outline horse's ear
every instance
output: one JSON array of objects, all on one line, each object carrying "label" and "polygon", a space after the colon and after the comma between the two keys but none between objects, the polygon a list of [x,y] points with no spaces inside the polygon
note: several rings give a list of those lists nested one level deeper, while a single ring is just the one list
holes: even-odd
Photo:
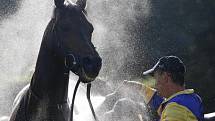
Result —
[{"label": "horse's ear", "polygon": [[64,3],[65,0],[54,0],[55,4],[57,8],[63,7]]},{"label": "horse's ear", "polygon": [[77,5],[83,10],[84,10],[86,6],[86,1],[88,0],[78,0],[76,1],[76,5]]}]

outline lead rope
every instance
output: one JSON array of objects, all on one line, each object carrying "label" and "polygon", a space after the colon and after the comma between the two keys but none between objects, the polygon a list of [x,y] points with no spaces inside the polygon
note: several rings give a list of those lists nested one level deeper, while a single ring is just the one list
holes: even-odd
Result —
[{"label": "lead rope", "polygon": [[73,95],[71,107],[70,117],[70,121],[73,121],[73,116],[74,104],[76,93],[79,85],[81,81],[80,80],[79,78],[77,82],[78,83],[76,83]]},{"label": "lead rope", "polygon": [[[81,81],[82,80],[78,79],[77,83],[76,83],[73,95],[71,107],[70,117],[70,121],[73,121],[73,116],[74,104],[75,98],[78,88],[79,85]],[[96,117],[94,109],[91,101],[90,96],[91,83],[88,83],[87,86],[87,94],[86,92],[87,97],[90,107],[91,110],[94,118],[96,120],[94,121],[98,121],[97,117]]]},{"label": "lead rope", "polygon": [[91,110],[94,118],[96,120],[94,121],[98,121],[98,118],[96,116],[92,103],[90,97],[90,95],[91,83],[88,83],[87,86],[87,97],[90,107]]}]

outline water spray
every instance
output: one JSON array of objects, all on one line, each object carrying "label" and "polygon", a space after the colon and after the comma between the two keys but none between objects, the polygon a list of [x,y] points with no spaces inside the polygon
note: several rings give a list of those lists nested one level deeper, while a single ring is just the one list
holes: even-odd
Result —
[{"label": "water spray", "polygon": [[[87,86],[87,90],[86,94],[89,105],[92,112],[93,116],[95,120],[95,121],[99,121],[96,115],[91,101],[90,96],[91,83],[88,83]],[[79,78],[75,86],[75,87],[72,99],[71,108],[70,117],[70,121],[73,121],[73,114],[74,106],[75,98],[78,88],[80,84],[80,82],[82,82],[80,78]]]}]

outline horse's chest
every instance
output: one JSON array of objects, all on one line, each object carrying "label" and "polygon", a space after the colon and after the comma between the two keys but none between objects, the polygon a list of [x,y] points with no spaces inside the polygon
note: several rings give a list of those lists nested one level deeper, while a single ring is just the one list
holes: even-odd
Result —
[{"label": "horse's chest", "polygon": [[40,100],[31,93],[32,92],[28,90],[24,96],[22,98],[14,111],[14,113],[10,121],[68,121],[70,109],[69,110],[69,106],[67,103],[61,104],[49,105],[47,102],[47,101]]},{"label": "horse's chest", "polygon": [[68,121],[69,113],[69,105],[67,103],[59,104],[55,104],[53,105],[49,104],[47,100],[40,100],[36,99],[36,98],[32,93],[30,96],[31,100],[30,98],[28,105],[28,109],[27,109],[29,113],[30,119],[32,121]]}]

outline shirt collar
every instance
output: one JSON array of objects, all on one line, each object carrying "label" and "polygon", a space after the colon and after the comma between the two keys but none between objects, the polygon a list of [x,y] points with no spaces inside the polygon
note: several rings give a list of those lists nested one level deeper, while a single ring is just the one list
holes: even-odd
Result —
[{"label": "shirt collar", "polygon": [[190,94],[194,93],[194,89],[186,89],[182,91],[180,91],[174,94],[168,98],[163,101],[162,104],[166,103],[167,102],[178,95],[183,94]]}]

